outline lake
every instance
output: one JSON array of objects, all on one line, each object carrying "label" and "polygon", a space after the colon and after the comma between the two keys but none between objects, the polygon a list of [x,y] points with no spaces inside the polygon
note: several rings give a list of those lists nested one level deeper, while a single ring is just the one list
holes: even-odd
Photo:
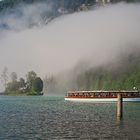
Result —
[{"label": "lake", "polygon": [[28,140],[26,139],[35,140],[80,140],[78,139],[85,140],[98,140],[103,139],[107,140],[111,139],[118,140],[124,139],[131,140],[140,139],[140,103],[124,103],[124,116],[121,122],[117,121],[116,116],[116,103],[90,103],[70,102],[66,101],[61,97],[34,96],[0,96],[0,140]]}]

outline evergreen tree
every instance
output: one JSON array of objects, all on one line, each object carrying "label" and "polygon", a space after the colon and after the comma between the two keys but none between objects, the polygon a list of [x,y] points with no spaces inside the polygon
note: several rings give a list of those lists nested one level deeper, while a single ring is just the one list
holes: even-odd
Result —
[{"label": "evergreen tree", "polygon": [[32,88],[33,92],[37,93],[35,94],[40,94],[42,92],[43,88],[43,82],[40,77],[36,77],[33,82]]}]

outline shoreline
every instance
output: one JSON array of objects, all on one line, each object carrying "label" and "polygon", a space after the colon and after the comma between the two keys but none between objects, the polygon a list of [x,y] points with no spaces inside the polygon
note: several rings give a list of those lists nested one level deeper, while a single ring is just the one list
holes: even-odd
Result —
[{"label": "shoreline", "polygon": [[42,93],[43,94],[39,94],[27,93],[2,93],[4,94],[0,94],[0,96],[42,96],[44,94]]}]

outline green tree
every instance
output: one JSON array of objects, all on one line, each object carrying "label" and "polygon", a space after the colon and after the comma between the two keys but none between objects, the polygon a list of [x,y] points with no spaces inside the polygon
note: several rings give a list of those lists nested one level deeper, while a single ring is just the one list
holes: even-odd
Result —
[{"label": "green tree", "polygon": [[26,86],[25,80],[22,78],[20,78],[19,81],[20,88],[22,88]]},{"label": "green tree", "polygon": [[26,76],[27,80],[27,91],[31,92],[30,91],[32,90],[32,86],[33,82],[37,77],[37,74],[33,71],[29,71],[31,72],[28,72]]},{"label": "green tree", "polygon": [[12,72],[11,75],[11,82],[8,82],[6,86],[6,91],[5,89],[6,92],[17,91],[19,90],[19,82],[17,80],[17,76],[16,72]]},{"label": "green tree", "polygon": [[19,82],[19,89],[22,93],[25,92],[26,92],[26,83],[24,79],[22,78],[20,78],[18,84]]},{"label": "green tree", "polygon": [[7,83],[6,90],[5,89],[6,93],[7,93],[19,91],[19,82],[15,81],[13,82],[11,82]]},{"label": "green tree", "polygon": [[38,93],[36,94],[40,94],[42,92],[43,88],[43,82],[40,77],[36,77],[34,81],[33,82],[32,88],[33,92]]}]

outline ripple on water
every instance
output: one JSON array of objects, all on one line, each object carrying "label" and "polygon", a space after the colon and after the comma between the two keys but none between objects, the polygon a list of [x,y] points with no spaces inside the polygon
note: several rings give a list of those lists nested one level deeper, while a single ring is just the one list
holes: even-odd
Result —
[{"label": "ripple on water", "polygon": [[0,139],[20,140],[25,139],[34,139],[32,140],[38,139],[47,140],[56,139],[56,140],[74,139],[72,140],[79,139],[87,140],[94,139],[119,139],[117,140],[124,139],[138,139],[140,136],[140,103],[133,103],[129,104],[129,103],[124,104],[124,120],[118,124],[116,120],[116,103],[85,103],[67,102],[62,99],[64,98],[52,97],[45,97],[41,96],[37,97],[8,97],[2,96],[0,99]]}]

